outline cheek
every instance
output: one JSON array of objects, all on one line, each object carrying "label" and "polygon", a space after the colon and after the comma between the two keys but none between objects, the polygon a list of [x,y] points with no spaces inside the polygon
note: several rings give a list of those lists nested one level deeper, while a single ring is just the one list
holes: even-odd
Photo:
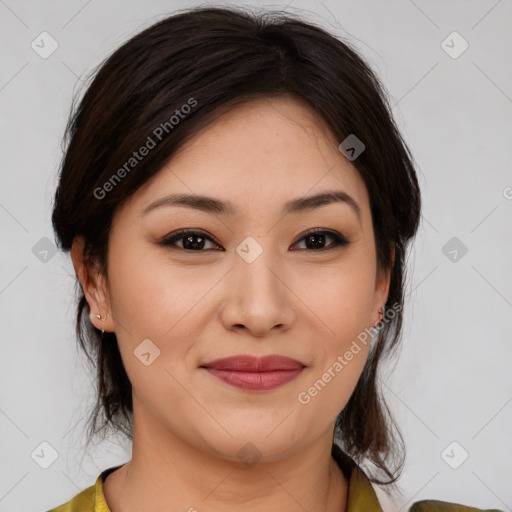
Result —
[{"label": "cheek", "polygon": [[116,263],[111,265],[110,278],[112,291],[111,304],[113,315],[133,340],[153,337],[163,343],[168,338],[182,329],[182,325],[189,323],[196,305],[214,284],[212,272],[208,274],[196,267],[184,268],[169,261],[158,251],[141,248],[138,252],[132,252],[121,258],[112,258]]},{"label": "cheek", "polygon": [[334,420],[349,400],[367,360],[370,345],[371,309],[373,304],[374,282],[373,262],[369,259],[351,258],[331,269],[328,275],[317,275],[307,280],[316,286],[303,287],[303,300],[315,314],[319,337],[318,341],[315,345],[315,359],[309,375],[297,398],[299,403]]},{"label": "cheek", "polygon": [[305,277],[300,277],[299,295],[304,302],[317,316],[317,322],[321,321],[322,329],[330,339],[334,339],[342,342],[353,336],[357,336],[360,331],[370,326],[375,287],[375,272],[372,265],[372,261],[365,261],[364,258],[351,257],[328,268],[319,270],[316,274],[305,273]]},{"label": "cheek", "polygon": [[[205,311],[208,293],[219,279],[219,275],[198,266],[186,268],[171,264],[160,254],[155,258],[147,251],[131,252],[127,257],[117,258],[112,252],[112,263],[109,273],[112,291],[111,300],[112,313],[116,323],[116,332],[123,363],[133,387],[143,395],[159,388],[165,396],[171,396],[180,391],[179,387],[165,371],[170,371],[180,382],[185,380],[189,368],[194,340],[198,338],[205,322],[214,312]],[[145,366],[139,356],[149,351],[151,361],[155,354],[159,354],[149,366]]]},{"label": "cheek", "polygon": [[304,410],[309,416],[325,418],[327,422],[332,422],[344,408],[353,392],[367,360],[369,349],[369,337],[367,343],[363,343],[356,338],[335,337],[322,343],[322,349],[306,380],[306,384],[299,391],[297,398],[298,403],[309,409]]}]

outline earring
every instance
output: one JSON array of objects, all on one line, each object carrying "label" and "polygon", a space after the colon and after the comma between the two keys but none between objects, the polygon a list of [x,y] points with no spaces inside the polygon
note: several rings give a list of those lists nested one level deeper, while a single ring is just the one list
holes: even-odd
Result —
[{"label": "earring", "polygon": [[379,317],[379,318],[375,324],[374,323],[374,327],[377,327],[382,320],[384,315],[384,306],[380,306],[378,311]]},{"label": "earring", "polygon": [[[95,317],[101,320],[102,320],[102,318],[100,314],[96,314]],[[104,330],[100,331],[102,332],[102,340],[103,338]]]}]

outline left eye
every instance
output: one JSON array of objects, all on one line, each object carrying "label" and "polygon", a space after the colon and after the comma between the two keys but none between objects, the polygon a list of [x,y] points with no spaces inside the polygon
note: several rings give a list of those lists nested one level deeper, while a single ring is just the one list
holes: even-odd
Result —
[{"label": "left eye", "polygon": [[[200,232],[188,231],[179,231],[179,232],[159,242],[159,244],[166,246],[174,246],[179,249],[188,250],[199,252],[204,248],[206,242],[209,241],[213,243],[216,247],[220,247],[209,237]],[[175,243],[182,240],[183,244],[183,247],[178,247]],[[223,249],[214,249],[217,250],[225,250]]]},{"label": "left eye", "polygon": [[[178,249],[198,252],[202,252],[208,242],[210,242],[215,246],[212,250],[217,250],[224,251],[212,238],[200,232],[183,230],[176,233],[171,236],[166,238],[159,242],[160,245],[167,246],[172,246]],[[299,250],[313,250],[317,252],[324,250],[332,249],[338,246],[347,246],[350,242],[342,235],[336,232],[323,230],[311,230],[304,235],[293,245],[297,245],[304,240],[306,247]],[[334,241],[331,244],[323,247],[327,238],[330,238]],[[179,242],[183,243],[181,247],[176,244]]]},{"label": "left eye", "polygon": [[[347,246],[350,242],[342,235],[336,232],[331,231],[319,230],[312,230],[303,235],[299,242],[304,241],[306,245],[305,250],[315,250],[319,251],[333,249],[339,246]],[[330,237],[334,242],[329,245],[325,247],[319,247],[317,246],[325,244],[326,237]]]}]

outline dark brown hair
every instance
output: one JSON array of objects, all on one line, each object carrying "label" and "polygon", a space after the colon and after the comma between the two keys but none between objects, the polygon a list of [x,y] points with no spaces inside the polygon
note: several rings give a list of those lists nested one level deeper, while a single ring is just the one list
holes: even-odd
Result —
[{"label": "dark brown hair", "polygon": [[[418,227],[420,215],[420,192],[411,155],[394,122],[386,94],[378,78],[350,44],[322,28],[285,13],[273,11],[257,13],[237,8],[206,7],[185,10],[159,21],[130,39],[97,67],[78,106],[74,102],[63,143],[65,147],[53,208],[52,220],[58,246],[68,252],[76,235],[85,237],[84,255],[88,263],[97,265],[106,277],[109,234],[114,213],[142,185],[158,172],[187,140],[223,113],[252,98],[292,95],[306,102],[322,117],[339,142],[354,133],[366,148],[353,162],[368,189],[379,268],[392,271],[386,309],[395,308],[396,314],[378,332],[378,338],[352,395],[336,420],[335,437],[346,454],[359,464],[370,462],[384,479],[371,475],[372,483],[392,484],[398,477],[404,463],[404,443],[379,389],[377,370],[383,356],[390,356],[400,340],[402,326],[405,272],[405,252]],[[122,363],[115,333],[104,333],[104,339],[88,318],[91,311],[78,281],[76,287],[78,300],[76,326],[78,341],[97,371],[97,400],[90,418],[88,439],[108,428],[132,438],[133,426],[131,385]],[[141,161],[130,161],[132,154],[147,143],[150,137],[156,144]],[[395,260],[391,260],[390,246],[395,248]],[[342,456],[335,442],[332,452]]]}]

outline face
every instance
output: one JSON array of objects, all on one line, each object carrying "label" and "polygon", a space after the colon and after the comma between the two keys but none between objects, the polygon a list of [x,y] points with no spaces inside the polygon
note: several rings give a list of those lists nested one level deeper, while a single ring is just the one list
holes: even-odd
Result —
[{"label": "face", "polygon": [[[338,143],[318,116],[307,106],[292,97],[254,100],[220,117],[194,138],[115,214],[109,241],[108,284],[91,270],[85,293],[91,307],[91,319],[98,328],[116,333],[125,369],[132,384],[135,421],[139,418],[172,438],[226,460],[236,460],[243,446],[269,461],[279,459],[326,437],[331,444],[334,421],[351,396],[368,356],[369,345],[357,341],[359,335],[374,324],[387,297],[390,275],[378,272],[368,192],[354,165],[338,151]],[[252,360],[209,366],[213,361],[234,356],[275,356],[292,359],[271,361],[264,369]],[[210,201],[189,200],[178,203],[164,198],[177,194],[209,197]],[[337,194],[332,201],[307,201],[313,196],[326,193]],[[73,250],[73,261],[80,272],[79,251]],[[105,323],[94,317],[99,312],[106,319]]]}]

